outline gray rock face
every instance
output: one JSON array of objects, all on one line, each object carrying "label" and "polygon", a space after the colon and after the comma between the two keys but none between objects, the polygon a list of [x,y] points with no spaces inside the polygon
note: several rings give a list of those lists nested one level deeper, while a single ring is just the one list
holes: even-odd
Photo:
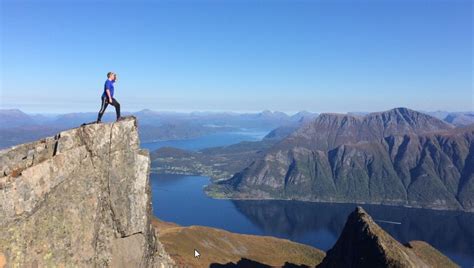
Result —
[{"label": "gray rock face", "polygon": [[151,226],[151,196],[148,178],[150,163],[148,152],[140,149],[136,118],[130,117],[118,123],[89,125],[59,133],[55,136],[31,143],[17,146],[0,152],[0,255],[4,258],[7,267],[79,266],[84,267],[98,266],[129,267],[164,267],[172,265],[172,261],[163,249]]}]

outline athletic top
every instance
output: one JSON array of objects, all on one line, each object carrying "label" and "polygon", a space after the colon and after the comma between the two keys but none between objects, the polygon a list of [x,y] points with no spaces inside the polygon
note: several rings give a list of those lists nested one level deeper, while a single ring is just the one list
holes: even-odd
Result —
[{"label": "athletic top", "polygon": [[114,82],[109,80],[108,78],[105,82],[104,87],[104,91],[102,95],[102,98],[107,97],[106,89],[109,89],[111,97],[115,96],[114,95]]}]

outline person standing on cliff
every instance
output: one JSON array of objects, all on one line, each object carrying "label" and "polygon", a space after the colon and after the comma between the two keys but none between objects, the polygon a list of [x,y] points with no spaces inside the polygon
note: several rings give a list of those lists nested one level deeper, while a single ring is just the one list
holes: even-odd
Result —
[{"label": "person standing on cliff", "polygon": [[121,120],[122,118],[120,114],[120,105],[118,101],[114,98],[114,83],[115,83],[117,79],[117,75],[113,72],[109,72],[108,74],[107,72],[107,80],[105,81],[103,95],[102,93],[101,100],[101,107],[99,111],[98,116],[97,123],[101,123],[101,119],[106,109],[109,104],[115,107],[117,121]]}]

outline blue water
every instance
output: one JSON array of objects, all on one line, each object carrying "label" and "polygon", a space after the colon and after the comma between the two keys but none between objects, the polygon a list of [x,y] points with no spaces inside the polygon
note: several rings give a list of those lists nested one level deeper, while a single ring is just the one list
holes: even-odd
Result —
[{"label": "blue water", "polygon": [[269,130],[245,130],[247,131],[218,133],[207,135],[200,137],[191,139],[179,140],[160,141],[148,143],[142,143],[141,147],[153,151],[162,147],[173,147],[183,149],[196,151],[205,148],[211,147],[224,146],[237,143],[243,141],[254,141],[261,140],[267,133],[268,135]]},{"label": "blue water", "polygon": [[[323,250],[327,250],[333,246],[343,228],[347,217],[356,207],[352,204],[330,204],[290,201],[238,201],[213,199],[206,196],[202,190],[209,181],[208,177],[175,175],[151,174],[152,198],[154,215],[163,220],[177,223],[184,226],[199,225],[215,227],[238,233],[275,236],[310,245]],[[414,240],[426,241],[463,267],[474,268],[474,213],[467,213],[369,205],[363,205],[381,227],[402,243]],[[264,131],[256,132],[248,131],[239,133],[220,133],[187,140],[169,141],[142,144],[142,147],[152,150],[165,146],[169,146],[192,150],[198,150],[209,147],[230,145],[244,140],[252,141],[261,139],[268,132]],[[402,224],[393,224],[387,222],[396,222]]]},{"label": "blue water", "polygon": [[[163,220],[177,223],[184,226],[199,225],[215,227],[238,233],[261,235],[268,235],[292,240],[326,250],[332,247],[341,232],[348,215],[356,206],[352,204],[331,204],[289,201],[237,201],[212,199],[205,195],[202,189],[209,181],[208,177],[194,176],[152,174],[151,178],[153,209],[154,215]],[[398,240],[403,243],[413,240],[422,240],[429,243],[463,267],[474,267],[474,213],[466,213],[370,205],[362,205],[380,226]],[[392,224],[385,221],[396,222],[402,224]]]}]

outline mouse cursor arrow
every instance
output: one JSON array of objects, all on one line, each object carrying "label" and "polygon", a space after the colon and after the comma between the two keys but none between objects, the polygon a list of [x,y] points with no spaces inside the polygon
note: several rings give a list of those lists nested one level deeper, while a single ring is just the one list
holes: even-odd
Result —
[{"label": "mouse cursor arrow", "polygon": [[194,256],[195,258],[199,258],[201,254],[195,249],[194,250]]}]

